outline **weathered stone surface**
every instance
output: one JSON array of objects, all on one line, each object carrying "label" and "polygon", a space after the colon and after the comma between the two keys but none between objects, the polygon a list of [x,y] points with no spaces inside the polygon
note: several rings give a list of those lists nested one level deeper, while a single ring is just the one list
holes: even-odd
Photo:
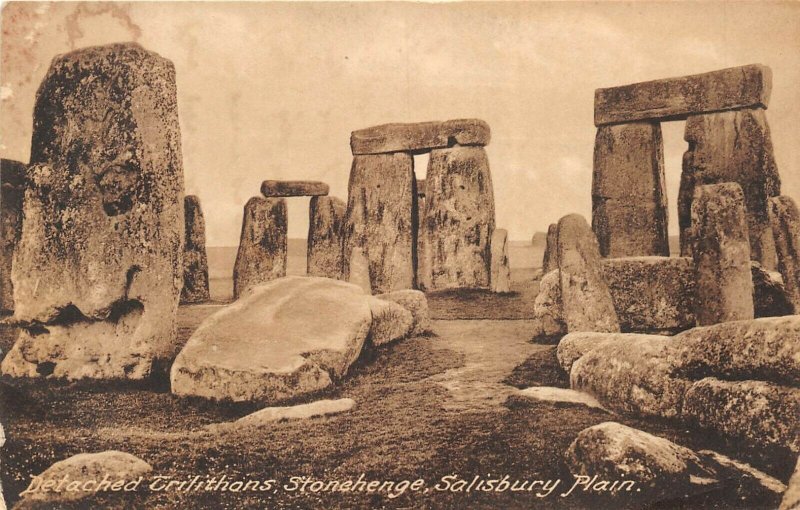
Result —
[{"label": "weathered stone surface", "polygon": [[777,254],[777,267],[783,278],[783,282],[787,291],[796,310],[800,310],[800,213],[793,199],[787,196],[777,196],[769,199],[768,207],[769,217]]},{"label": "weathered stone surface", "polygon": [[583,217],[573,213],[561,219],[558,224],[558,243],[557,258],[559,266],[562,308],[568,332],[579,331],[620,332],[618,319],[608,287],[604,279],[597,239]]},{"label": "weathered stone surface", "polygon": [[557,237],[558,227],[555,223],[549,225],[546,237],[545,250],[543,258],[542,267],[543,274],[546,274],[553,270],[558,268],[557,258]]},{"label": "weathered stone surface", "polygon": [[508,252],[508,232],[504,229],[495,229],[492,236],[491,245],[491,273],[490,277],[491,285],[491,290],[496,293],[506,293],[510,292],[510,283],[511,279]]},{"label": "weathered stone surface", "polygon": [[781,386],[761,381],[724,381],[710,377],[694,383],[686,394],[683,407],[683,416],[701,426],[731,437],[742,437],[763,445],[771,445],[787,448],[796,453],[800,451],[800,388]]},{"label": "weathered stone surface", "polygon": [[582,430],[566,452],[567,465],[574,476],[598,476],[599,480],[632,480],[640,491],[637,495],[643,498],[663,502],[684,497],[691,494],[708,491],[708,486],[717,484],[717,473],[707,462],[691,450],[663,438],[614,422],[605,422]]},{"label": "weathered stone surface", "polygon": [[681,234],[681,255],[691,257],[692,241],[692,205],[696,186],[732,182],[738,183],[743,191],[751,259],[760,262],[765,269],[771,270],[776,267],[775,248],[767,211],[767,202],[769,198],[780,194],[780,180],[774,158],[769,127],[763,110],[757,109],[742,110],[690,117],[686,123],[685,138],[689,143],[689,149],[684,155],[680,190],[678,200],[679,223]]},{"label": "weathered stone surface", "polygon": [[326,388],[344,375],[360,353],[369,331],[372,320],[368,298],[357,286],[331,279],[312,277],[285,277],[255,287],[240,299],[207,318],[193,334],[174,362],[171,374],[172,392],[179,395],[193,395],[219,400],[276,402]]},{"label": "weathered stone surface", "polygon": [[600,127],[597,132],[594,151],[592,198],[592,227],[598,239],[601,255],[605,257],[650,256],[668,256],[667,211],[662,133],[659,123],[640,122],[636,123]]},{"label": "weathered stone surface", "polygon": [[[2,487],[2,483],[0,480],[0,510],[5,510],[5,499]],[[0,423],[0,450],[4,445],[6,440],[2,423]],[[0,454],[0,467],[2,464],[2,454]]]},{"label": "weathered stone surface", "polygon": [[406,308],[395,302],[372,297],[369,301],[372,317],[372,321],[368,337],[370,343],[374,346],[379,346],[407,337],[412,331],[414,324],[414,320],[412,314]]},{"label": "weathered stone surface", "polygon": [[570,379],[572,389],[584,391],[593,395],[608,408],[618,411],[643,416],[658,416],[672,418],[680,416],[683,397],[691,382],[672,377],[672,367],[667,356],[671,338],[663,336],[641,335],[610,334],[607,340],[601,341],[572,364]]},{"label": "weathered stone surface", "polygon": [[[98,492],[98,484],[105,479],[113,483],[123,479],[125,483],[133,482],[152,471],[152,467],[144,461],[133,455],[119,451],[111,450],[98,453],[81,453],[55,463],[38,476],[41,489],[24,494],[16,508],[39,508],[42,503],[52,505],[65,504],[91,497]],[[67,484],[63,484],[61,490],[56,490],[57,486],[66,476]],[[95,482],[87,485],[88,490],[81,490],[86,482]],[[52,484],[53,488],[45,489],[44,483]],[[74,490],[67,490],[71,483]],[[147,482],[143,482],[138,485],[143,486]]]},{"label": "weathered stone surface", "polygon": [[[728,480],[733,479],[741,499],[745,499],[747,496],[763,498],[765,496],[775,500],[775,496],[779,496],[787,489],[785,484],[746,463],[731,458],[711,450],[699,450],[697,453],[714,464],[718,472],[724,476],[725,472],[729,473]],[[756,499],[752,502],[762,503],[764,499]]]},{"label": "weathered stone surface", "polygon": [[539,291],[534,301],[534,306],[533,311],[536,322],[536,329],[533,336],[544,337],[551,337],[564,334],[567,332],[564,320],[561,299],[560,276],[559,271],[556,269],[544,275],[540,282]]},{"label": "weathered stone surface", "polygon": [[411,313],[413,320],[413,326],[411,334],[416,335],[425,333],[431,330],[431,325],[427,298],[423,292],[416,290],[408,289],[377,295],[377,298],[395,302],[402,306]]},{"label": "weathered stone surface", "polygon": [[346,205],[342,200],[335,197],[315,197],[311,197],[309,209],[309,230],[307,244],[307,275],[312,276],[318,276],[338,279],[342,279],[343,261],[343,233],[346,211]]},{"label": "weathered stone surface", "polygon": [[274,426],[274,422],[293,420],[307,420],[312,418],[335,415],[352,410],[357,403],[351,398],[342,398],[337,400],[325,399],[292,406],[268,407],[247,415],[233,422],[207,425],[204,429],[209,432],[218,434],[246,430],[256,430]]},{"label": "weathered stone surface", "polygon": [[536,386],[519,390],[516,394],[524,398],[541,401],[558,403],[584,405],[588,407],[605,410],[605,409],[595,398],[588,394],[573,390],[554,387]]},{"label": "weathered stone surface", "polygon": [[487,288],[490,284],[490,251],[491,237],[495,227],[494,196],[488,158],[483,147],[455,147],[431,151],[426,180],[427,191],[425,216],[420,223],[420,235],[425,236],[425,252],[421,255],[423,267],[431,268],[430,290],[453,288]]},{"label": "weathered stone surface", "polygon": [[253,197],[245,204],[239,247],[233,273],[234,287],[234,299],[238,299],[249,289],[259,284],[286,276],[287,252],[287,233],[288,225],[286,200],[282,198]]},{"label": "weathered stone surface", "polygon": [[736,182],[696,187],[692,208],[692,231],[693,243],[692,254],[695,270],[696,291],[695,314],[698,325],[708,325],[730,321],[750,319],[754,318],[753,287],[750,263],[750,247],[745,216],[745,206],[741,188]]},{"label": "weathered stone surface", "polygon": [[183,287],[181,293],[181,303],[201,303],[210,300],[209,287],[208,264],[205,240],[205,224],[199,198],[194,195],[184,197],[185,231],[183,265]]},{"label": "weathered stone surface", "polygon": [[24,191],[24,182],[26,171],[26,167],[23,163],[11,160],[1,159],[0,164],[0,313],[13,311],[13,287],[11,279],[11,273],[14,249],[22,227],[22,206]]},{"label": "weathered stone surface", "polygon": [[[416,223],[418,225],[417,240],[417,287],[421,290],[427,290],[431,288],[431,269],[429,265],[431,261],[431,257],[424,256],[426,250],[425,245],[425,237],[422,230],[421,223],[425,215],[426,199],[424,195],[418,194],[418,201]],[[425,181],[417,181],[419,187],[420,183]]]},{"label": "weathered stone surface", "polygon": [[23,207],[24,225],[15,252],[11,278],[14,286],[15,320],[25,330],[2,365],[4,374],[50,375],[73,379],[83,377],[140,379],[150,375],[156,362],[170,358],[175,352],[175,317],[182,285],[183,219],[183,177],[174,64],[132,42],[81,49],[55,58],[37,93],[31,155]]},{"label": "weathered stone surface", "polygon": [[418,198],[423,199],[426,195],[426,179],[418,179],[416,180],[417,186],[417,194]]},{"label": "weathered stone surface", "polygon": [[365,293],[370,294],[372,290],[370,279],[369,267],[369,263],[361,248],[356,247],[351,251],[349,263],[349,274],[347,281],[361,288]]},{"label": "weathered stone surface", "polygon": [[728,379],[758,379],[787,385],[800,386],[800,315],[784,316],[742,321],[728,322],[706,327],[693,328],[673,337],[670,360],[679,376],[695,379],[712,376]]},{"label": "weathered stone surface", "polygon": [[416,241],[412,212],[417,208],[412,156],[404,153],[388,154],[358,156],[354,157],[349,181],[347,214],[344,232],[344,277],[349,280],[354,249],[359,247],[368,261],[371,288],[373,293],[382,293],[416,287]]},{"label": "weathered stone surface", "polygon": [[759,64],[752,64],[744,66],[719,70],[701,74],[656,80],[609,88],[603,88],[595,90],[595,112],[594,117],[596,126],[643,120],[668,120],[683,119],[692,114],[712,112],[748,107],[767,107],[770,98],[772,77],[770,68]]},{"label": "weathered stone surface", "polygon": [[787,489],[784,494],[780,505],[779,510],[796,510],[800,509],[800,458],[799,456],[795,470],[789,481]]},{"label": "weathered stone surface", "polygon": [[780,273],[764,270],[758,262],[751,261],[751,274],[753,282],[753,290],[754,312],[755,318],[764,317],[770,317],[791,315],[795,313],[795,308],[785,287]]},{"label": "weathered stone surface", "polygon": [[398,152],[424,152],[429,150],[450,147],[456,144],[485,146],[489,143],[491,135],[490,129],[487,123],[478,119],[459,119],[442,122],[398,123],[380,125],[352,132],[350,145],[353,155],[376,154]]},{"label": "weathered stone surface", "polygon": [[304,181],[266,180],[262,182],[261,191],[262,195],[266,197],[276,197],[325,196],[329,194],[329,185],[325,183],[317,181]]},{"label": "weathered stone surface", "polygon": [[625,343],[648,342],[654,336],[645,334],[625,333],[574,332],[566,335],[559,341],[557,348],[557,358],[560,365],[568,375],[574,363],[584,355],[599,346],[605,343]]},{"label": "weathered stone surface", "polygon": [[691,259],[674,257],[629,257],[625,258],[606,259],[602,261],[603,274],[608,285],[622,331],[631,332],[674,332],[692,328],[695,324],[693,301],[695,292],[693,263]]}]

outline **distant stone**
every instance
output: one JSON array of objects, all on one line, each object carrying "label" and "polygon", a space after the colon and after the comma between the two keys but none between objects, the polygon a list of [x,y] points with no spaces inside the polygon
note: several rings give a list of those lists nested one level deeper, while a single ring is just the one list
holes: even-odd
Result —
[{"label": "distant stone", "polygon": [[376,295],[377,298],[394,302],[402,306],[412,314],[413,322],[412,335],[418,335],[430,331],[431,327],[431,322],[427,298],[423,292],[416,290],[407,289],[384,294]]},{"label": "distant stone", "polygon": [[185,233],[183,265],[184,269],[183,276],[183,287],[181,293],[181,303],[201,303],[210,300],[209,286],[208,263],[206,249],[205,224],[203,214],[198,196],[193,195],[185,196],[184,203]]},{"label": "distant stone", "polygon": [[772,75],[770,68],[759,63],[700,74],[656,80],[609,88],[603,88],[595,90],[595,105],[594,122],[596,126],[643,120],[664,120],[685,119],[688,115],[749,107],[767,107],[771,93]]},{"label": "distant stone", "polygon": [[544,275],[541,280],[539,286],[539,291],[534,301],[533,314],[536,324],[535,336],[540,337],[551,337],[566,334],[566,325],[564,321],[561,299],[560,278],[559,271],[556,269]]},{"label": "distant stone", "polygon": [[692,254],[694,262],[696,289],[695,314],[698,325],[709,325],[723,322],[750,319],[754,319],[753,284],[750,263],[750,250],[743,193],[740,186],[736,182],[696,187],[692,207],[692,229],[693,243]]},{"label": "distant stone", "polygon": [[492,236],[491,244],[491,290],[496,293],[506,293],[510,292],[510,281],[511,279],[508,253],[508,232],[504,229],[495,229]]},{"label": "distant stone", "polygon": [[11,160],[0,159],[0,183],[1,187],[0,196],[0,313],[13,311],[13,288],[11,276],[14,249],[17,243],[17,237],[22,228],[22,207],[24,192],[24,182],[26,171],[26,167],[23,163]]},{"label": "distant stone", "polygon": [[774,238],[777,255],[777,267],[783,277],[783,282],[793,304],[796,310],[800,311],[800,213],[793,199],[787,196],[777,196],[769,199],[769,216],[771,228]]},{"label": "distant stone", "polygon": [[784,494],[780,505],[779,510],[796,510],[800,509],[800,456],[794,471],[794,472],[789,481],[787,489]]},{"label": "distant stone", "polygon": [[280,407],[268,407],[245,416],[233,422],[209,425],[204,428],[208,431],[214,433],[224,433],[236,430],[249,429],[260,429],[271,426],[276,422],[294,420],[305,420],[319,417],[335,415],[352,410],[357,403],[348,397],[334,400],[325,399],[292,406]]},{"label": "distant stone", "polygon": [[369,301],[372,317],[372,321],[368,337],[369,340],[373,346],[380,346],[409,336],[413,328],[414,324],[413,316],[406,308],[395,302],[372,297]]},{"label": "distant stone", "polygon": [[546,235],[545,250],[543,258],[542,267],[543,274],[546,274],[553,270],[558,268],[557,257],[557,245],[558,225],[554,223],[549,225],[547,234]]},{"label": "distant stone", "polygon": [[343,377],[361,352],[372,322],[368,297],[356,286],[332,279],[311,277],[286,277],[256,286],[241,298],[207,318],[192,335],[174,362],[171,373],[172,393],[184,396],[198,396],[216,400],[276,402],[325,389]]},{"label": "distant stone", "polygon": [[329,192],[329,185],[325,183],[317,181],[293,181],[271,180],[266,180],[262,182],[261,191],[262,195],[268,198],[273,197],[327,196]]},{"label": "distant stone", "polygon": [[342,279],[343,263],[343,233],[346,211],[346,205],[342,200],[335,197],[315,197],[311,198],[309,209],[309,231],[307,243],[307,275],[312,276],[318,276],[338,279]]},{"label": "distant stone", "polygon": [[686,394],[683,409],[683,417],[694,422],[700,426],[734,438],[745,438],[760,445],[787,448],[797,454],[800,450],[800,388],[781,386],[762,381],[724,381],[710,377],[696,382],[690,388]]},{"label": "distant stone", "polygon": [[559,266],[562,306],[564,318],[568,332],[581,331],[620,332],[619,323],[610,292],[604,278],[597,240],[583,217],[574,213],[561,219],[558,224],[558,245],[557,258]]},{"label": "distant stone", "polygon": [[781,274],[773,271],[767,271],[762,268],[758,262],[751,261],[751,274],[753,282],[753,292],[754,312],[755,318],[764,317],[771,317],[791,315],[795,313],[795,308],[792,302],[789,294],[786,290]]},{"label": "distant stone", "polygon": [[234,299],[237,299],[254,286],[285,276],[287,260],[287,206],[285,198],[274,198],[252,197],[246,204],[244,208],[242,228],[239,247],[233,273]]},{"label": "distant stone", "polygon": [[606,409],[592,396],[582,392],[568,389],[553,387],[536,386],[523,389],[518,391],[518,395],[527,398],[540,401],[559,403],[583,405],[592,408],[604,410]]},{"label": "distant stone", "polygon": [[487,123],[478,119],[459,119],[442,122],[400,123],[380,125],[352,132],[350,145],[353,155],[376,154],[399,152],[413,152],[450,147],[454,145],[471,145],[486,146],[490,140],[490,129]]}]

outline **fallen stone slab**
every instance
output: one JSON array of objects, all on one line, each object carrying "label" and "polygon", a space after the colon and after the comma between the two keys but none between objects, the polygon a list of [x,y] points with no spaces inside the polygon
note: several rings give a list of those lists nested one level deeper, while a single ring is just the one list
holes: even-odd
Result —
[{"label": "fallen stone slab", "polygon": [[779,510],[796,510],[800,509],[800,456],[794,471],[794,472],[789,481],[787,489],[784,494],[780,505]]},{"label": "fallen stone slab", "polygon": [[423,334],[431,330],[431,322],[427,298],[423,292],[411,289],[406,289],[383,294],[375,295],[376,298],[394,302],[402,306],[411,313],[413,320],[412,335],[416,335]]},{"label": "fallen stone slab", "polygon": [[8,312],[13,311],[13,286],[11,276],[14,249],[17,243],[17,234],[22,228],[22,204],[24,192],[24,182],[27,166],[20,162],[6,159],[0,159],[0,312]]},{"label": "fallen stone slab", "polygon": [[289,180],[264,180],[261,186],[261,192],[264,197],[287,197],[318,196],[326,196],[329,192],[329,185],[323,182],[315,181],[307,181],[299,180],[295,181]]},{"label": "fallen stone slab", "polygon": [[748,492],[754,492],[752,488],[747,489],[741,486],[756,484],[761,492],[768,491],[773,497],[782,495],[786,491],[787,486],[775,478],[753,467],[746,463],[736,460],[714,451],[708,450],[699,450],[697,453],[711,460],[719,466],[718,471],[728,470],[733,476],[728,478],[735,478],[735,483],[740,486],[740,492],[743,488]]},{"label": "fallen stone slab", "polygon": [[584,405],[588,407],[607,411],[598,400],[588,394],[574,390],[554,387],[542,387],[530,387],[518,391],[517,395],[528,398],[540,401],[571,404]]},{"label": "fallen stone slab", "polygon": [[620,333],[574,332],[566,335],[559,341],[557,348],[556,355],[560,366],[569,374],[575,362],[587,353],[599,346],[607,342],[626,343],[648,342],[654,335],[627,333]]},{"label": "fallen stone slab", "polygon": [[369,303],[372,316],[372,321],[368,336],[368,341],[374,346],[380,346],[406,337],[411,333],[414,324],[414,320],[411,312],[396,302],[380,299],[374,297],[369,299]]},{"label": "fallen stone slab", "polygon": [[643,120],[675,120],[684,119],[693,114],[713,112],[748,107],[768,107],[772,83],[772,73],[769,67],[758,64],[719,70],[701,74],[656,80],[609,88],[600,88],[595,91],[595,105],[594,122],[596,126]]},{"label": "fallen stone slab", "polygon": [[333,400],[329,399],[318,400],[310,403],[281,407],[268,407],[252,413],[232,422],[208,425],[203,429],[212,433],[224,433],[239,430],[265,427],[280,421],[301,420],[334,415],[352,410],[357,403],[351,398],[342,398]]},{"label": "fallen stone slab", "polygon": [[484,146],[489,143],[491,136],[490,128],[486,122],[478,119],[458,119],[442,122],[400,123],[385,124],[355,131],[351,133],[351,149],[353,155],[378,154],[396,152],[417,152],[449,147],[456,145],[475,145]]}]

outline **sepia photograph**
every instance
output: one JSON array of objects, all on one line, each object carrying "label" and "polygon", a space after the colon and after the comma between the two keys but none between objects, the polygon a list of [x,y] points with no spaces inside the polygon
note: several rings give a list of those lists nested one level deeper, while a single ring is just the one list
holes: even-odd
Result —
[{"label": "sepia photograph", "polygon": [[0,5],[0,510],[155,509],[419,509],[800,510],[800,1],[14,1]]}]

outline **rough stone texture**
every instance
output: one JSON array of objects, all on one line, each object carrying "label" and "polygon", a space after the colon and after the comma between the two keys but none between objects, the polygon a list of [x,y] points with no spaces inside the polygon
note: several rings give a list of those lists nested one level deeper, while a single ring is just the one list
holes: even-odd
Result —
[{"label": "rough stone texture", "polygon": [[416,237],[413,215],[417,206],[416,185],[413,169],[413,158],[409,153],[388,154],[357,156],[353,160],[348,189],[349,194],[344,235],[344,277],[349,280],[354,248],[360,248],[367,259],[372,293],[382,293],[416,287]]},{"label": "rough stone texture", "polygon": [[595,110],[594,119],[596,127],[606,124],[629,122],[643,120],[670,120],[683,119],[693,114],[734,109],[745,107],[767,107],[770,98],[772,77],[770,68],[759,64],[752,64],[744,66],[719,70],[701,74],[656,80],[609,88],[603,88],[595,90]]},{"label": "rough stone texture", "polygon": [[673,337],[670,355],[670,360],[679,376],[695,379],[712,376],[728,379],[758,379],[787,385],[800,386],[800,315],[764,318],[754,320],[730,322],[688,330]]},{"label": "rough stone texture", "polygon": [[363,290],[365,293],[370,294],[372,290],[370,279],[369,266],[369,262],[364,254],[362,249],[355,247],[351,253],[349,263],[349,275],[347,279],[348,282],[354,284]]},{"label": "rough stone texture", "polygon": [[741,188],[736,182],[696,187],[692,206],[693,256],[695,271],[696,292],[695,313],[698,325],[706,325],[754,318],[753,287],[750,263],[750,247],[745,216],[745,205]]},{"label": "rough stone texture", "polygon": [[796,510],[800,509],[800,457],[798,457],[798,461],[793,474],[789,481],[787,489],[784,494],[780,505],[779,510]]},{"label": "rough stone texture", "polygon": [[358,357],[368,334],[372,320],[368,298],[357,286],[332,279],[312,277],[285,277],[255,287],[240,299],[207,318],[192,335],[174,362],[171,374],[172,392],[178,395],[193,395],[219,400],[275,402],[324,389],[343,376]]},{"label": "rough stone texture", "polygon": [[377,298],[395,302],[402,306],[412,314],[413,322],[412,335],[418,335],[428,332],[431,328],[431,324],[427,299],[422,291],[408,289],[410,290],[402,290],[376,296]]},{"label": "rough stone texture", "polygon": [[[2,483],[0,480],[0,510],[6,510],[5,504],[6,505],[3,491],[2,487]],[[0,423],[0,449],[4,446],[6,439],[2,423]],[[0,450],[0,467],[2,467],[2,454]]]},{"label": "rough stone texture", "polygon": [[[123,480],[127,483],[136,480],[152,471],[152,467],[144,461],[130,454],[113,450],[109,450],[98,453],[81,453],[55,463],[38,476],[44,482],[51,481],[57,484],[66,476],[69,482],[78,482],[80,488],[86,482],[91,481],[100,482],[106,477],[112,484],[119,480]],[[52,489],[32,492],[24,495],[16,508],[39,507],[35,504],[49,504],[53,505],[64,504],[87,498],[95,494],[93,490],[64,490],[58,491]],[[143,481],[140,486],[145,486],[147,481]]]},{"label": "rough stone texture", "polygon": [[681,255],[691,257],[692,241],[692,204],[696,186],[730,182],[737,182],[743,190],[750,246],[750,258],[760,262],[765,269],[771,270],[776,267],[775,248],[767,211],[767,202],[769,198],[780,194],[780,180],[774,158],[769,127],[763,110],[757,109],[742,110],[690,117],[686,123],[685,138],[689,143],[689,150],[684,154],[683,167],[678,203],[679,223],[681,235]]},{"label": "rough stone texture", "polygon": [[139,379],[151,375],[155,363],[175,355],[175,317],[182,285],[183,219],[183,176],[174,64],[132,42],[83,49],[55,57],[36,95],[31,154],[23,207],[23,227],[15,253],[11,277],[14,288],[15,321],[25,329],[3,364],[4,374],[49,375],[73,379],[82,377]]},{"label": "rough stone texture", "polygon": [[693,302],[695,292],[693,263],[691,259],[674,257],[629,257],[627,258],[603,259],[602,264],[603,274],[609,288],[622,331],[629,332],[675,332],[693,327],[695,323]]},{"label": "rough stone texture", "polygon": [[329,185],[325,183],[317,181],[301,181],[264,180],[262,184],[261,189],[262,195],[266,197],[277,197],[326,196],[329,192]]},{"label": "rough stone texture", "polygon": [[664,168],[663,144],[660,124],[644,122],[600,127],[597,132],[594,151],[592,198],[592,227],[598,239],[601,256],[606,257],[651,256],[669,256],[667,228],[668,220]]},{"label": "rough stone texture", "polygon": [[568,389],[553,387],[537,386],[524,389],[518,391],[517,395],[527,398],[540,401],[559,403],[584,405],[588,407],[605,410],[605,409],[595,398],[588,394]]},{"label": "rough stone texture", "polygon": [[623,344],[627,343],[648,342],[654,336],[645,334],[625,333],[574,332],[566,335],[559,341],[557,348],[557,358],[560,365],[568,375],[574,363],[584,355],[599,346],[605,343],[618,343]]},{"label": "rough stone texture", "polygon": [[546,237],[545,249],[543,258],[542,267],[543,274],[546,274],[553,270],[558,268],[558,265],[556,257],[557,253],[557,237],[558,227],[555,223],[549,225]]},{"label": "rough stone texture", "polygon": [[565,334],[567,330],[564,320],[561,299],[560,276],[558,269],[545,273],[540,282],[539,291],[534,301],[534,306],[533,311],[536,322],[536,328],[534,336],[545,337],[551,337]]},{"label": "rough stone texture", "polygon": [[495,225],[495,210],[493,189],[487,154],[482,147],[455,147],[431,151],[426,180],[427,193],[425,214],[420,223],[420,235],[425,236],[425,252],[421,255],[423,267],[430,268],[430,290],[453,288],[487,288],[490,284],[490,244]]},{"label": "rough stone texture", "polygon": [[338,279],[342,279],[343,260],[342,251],[343,233],[346,211],[346,205],[341,199],[334,197],[316,197],[311,197],[309,209],[309,230],[307,244],[307,275],[312,276],[318,276]]},{"label": "rough stone texture", "polygon": [[724,381],[710,377],[694,383],[686,394],[683,409],[683,416],[703,427],[731,437],[743,437],[762,445],[771,445],[789,449],[796,453],[800,451],[800,388],[781,386],[761,381]]},{"label": "rough stone texture", "polygon": [[353,409],[357,403],[348,397],[334,400],[328,399],[318,400],[313,402],[291,406],[277,407],[268,407],[247,415],[233,422],[209,425],[203,428],[210,433],[228,433],[245,429],[256,430],[274,426],[275,422],[293,420],[304,420],[319,417],[339,414]]},{"label": "rough stone texture", "polygon": [[628,334],[609,335],[608,340],[601,341],[572,364],[570,379],[572,389],[590,393],[610,409],[642,416],[657,416],[671,418],[680,416],[683,397],[691,382],[672,377],[673,368],[667,357],[669,346],[672,339],[664,336],[640,335],[633,342]]},{"label": "rough stone texture", "polygon": [[796,310],[800,310],[800,213],[793,199],[787,196],[777,196],[769,199],[768,207],[770,223],[774,238],[777,255],[777,267],[783,278],[783,282],[787,291]]},{"label": "rough stone texture", "polygon": [[490,142],[491,132],[487,123],[478,119],[457,119],[443,122],[401,123],[386,124],[372,127],[352,132],[350,145],[353,155],[375,154],[399,152],[425,152],[429,150],[450,147],[456,145],[472,145],[485,146]]},{"label": "rough stone texture", "polygon": [[620,331],[619,323],[608,287],[604,279],[597,239],[583,217],[573,213],[561,219],[558,224],[558,244],[557,257],[559,268],[563,315],[568,332],[581,331],[616,332]]},{"label": "rough stone texture", "polygon": [[[426,199],[424,195],[418,193],[417,220],[418,229],[417,234],[417,287],[421,290],[427,290],[431,288],[430,278],[431,276],[431,268],[428,264],[431,262],[430,257],[425,257],[425,237],[422,232],[421,223],[425,213]],[[417,185],[425,185],[425,181],[418,180]]]},{"label": "rough stone texture", "polygon": [[22,207],[26,169],[23,163],[11,160],[1,159],[0,164],[0,313],[13,311],[13,287],[11,277],[13,254],[22,226]]},{"label": "rough stone texture", "polygon": [[238,299],[249,289],[259,284],[286,276],[287,254],[287,233],[288,225],[286,200],[282,198],[253,197],[245,204],[239,247],[233,273],[234,299]]},{"label": "rough stone texture", "polygon": [[413,329],[414,324],[414,320],[411,312],[396,302],[380,299],[376,297],[372,297],[369,301],[369,305],[372,313],[372,321],[368,337],[369,340],[373,346],[379,346],[407,337]]},{"label": "rough stone texture", "polygon": [[[759,470],[754,468],[748,464],[731,458],[714,451],[708,450],[700,450],[696,452],[715,464],[718,470],[722,472],[726,471],[732,475],[728,478],[733,478],[739,486],[737,491],[741,494],[747,485],[751,486],[748,492],[760,492],[755,497],[767,495],[772,497],[779,496],[786,490],[786,485],[773,477]],[[763,499],[759,500],[758,499],[753,502],[763,502]]]},{"label": "rough stone texture", "polygon": [[491,290],[496,293],[506,293],[510,292],[510,281],[511,279],[508,253],[508,232],[504,229],[495,229],[492,236],[491,243],[491,274],[490,278],[491,284]]},{"label": "rough stone texture", "polygon": [[185,233],[183,263],[183,287],[181,293],[181,303],[201,303],[210,300],[209,287],[208,264],[205,239],[205,224],[200,202],[197,196],[191,195],[184,198],[185,223]]},{"label": "rough stone texture", "polygon": [[753,290],[754,312],[755,318],[764,317],[770,317],[791,315],[795,313],[795,308],[785,287],[780,273],[764,270],[758,262],[751,261],[751,274],[753,282]]}]

